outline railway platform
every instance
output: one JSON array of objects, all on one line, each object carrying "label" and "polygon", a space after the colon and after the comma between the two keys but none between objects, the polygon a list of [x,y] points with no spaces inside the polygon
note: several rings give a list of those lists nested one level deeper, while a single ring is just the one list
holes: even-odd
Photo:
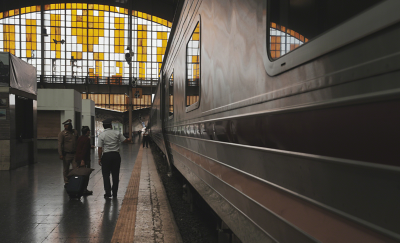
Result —
[{"label": "railway platform", "polygon": [[0,171],[0,234],[1,242],[182,242],[177,228],[162,184],[158,175],[150,148],[143,148],[136,139],[136,144],[122,144],[120,153],[122,159],[120,173],[120,180],[118,197],[107,199],[103,197],[104,193],[101,168],[97,163],[97,150],[93,148],[91,156],[92,160],[91,165],[94,170],[90,177],[88,189],[93,191],[93,195],[83,197],[79,200],[70,200],[63,186],[62,169],[62,163],[56,151],[38,151],[38,163],[10,171]]}]

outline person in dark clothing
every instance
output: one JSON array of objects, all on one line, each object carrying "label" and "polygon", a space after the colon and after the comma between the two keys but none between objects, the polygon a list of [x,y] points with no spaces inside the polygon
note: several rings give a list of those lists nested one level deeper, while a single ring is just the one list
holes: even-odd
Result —
[{"label": "person in dark clothing", "polygon": [[146,144],[146,148],[148,148],[149,140],[149,132],[147,127],[144,131],[143,136],[143,148],[144,148]]},{"label": "person in dark clothing", "polygon": [[[82,129],[82,136],[80,136],[77,142],[77,144],[75,160],[79,167],[85,167],[90,168],[90,151],[91,147],[90,138],[90,130],[88,126],[83,126]],[[93,193],[92,191],[88,191],[86,187],[84,194],[87,195],[92,195]]]},{"label": "person in dark clothing", "polygon": [[[117,197],[121,159],[119,152],[119,146],[121,142],[127,143],[131,141],[131,138],[126,138],[121,134],[118,131],[112,130],[112,119],[107,119],[103,121],[104,132],[101,133],[98,138],[98,151],[99,163],[102,167],[102,171],[104,187],[105,193],[103,198],[108,198],[112,196],[115,198]],[[112,187],[110,181],[110,174],[111,172],[113,182]],[[111,190],[113,194],[111,196]]]}]

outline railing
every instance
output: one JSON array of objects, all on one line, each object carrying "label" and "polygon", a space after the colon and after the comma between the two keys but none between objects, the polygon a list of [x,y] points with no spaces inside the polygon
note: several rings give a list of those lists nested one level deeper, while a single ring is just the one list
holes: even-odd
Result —
[{"label": "railing", "polygon": [[[130,85],[129,78],[117,77],[108,77],[86,76],[68,76],[53,75],[49,76],[37,76],[37,82],[45,83],[58,84],[84,84],[88,85],[88,84],[111,85]],[[158,83],[158,79],[148,80],[144,80],[138,79],[140,80],[133,80],[133,86],[156,86]]]}]

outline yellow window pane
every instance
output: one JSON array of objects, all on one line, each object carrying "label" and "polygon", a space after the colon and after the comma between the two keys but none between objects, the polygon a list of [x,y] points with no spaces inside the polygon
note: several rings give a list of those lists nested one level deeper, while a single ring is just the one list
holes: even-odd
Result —
[{"label": "yellow window pane", "polygon": [[157,55],[157,62],[162,62],[162,55]]},{"label": "yellow window pane", "polygon": [[26,42],[26,49],[31,50],[32,44],[31,42]]},{"label": "yellow window pane", "polygon": [[54,51],[56,50],[56,46],[54,42],[52,42],[51,45],[51,50]]},{"label": "yellow window pane", "polygon": [[94,53],[94,56],[93,56],[95,60],[98,60],[99,58],[99,54],[98,53]]},{"label": "yellow window pane", "polygon": [[77,53],[76,52],[72,52],[71,55],[71,60],[73,56],[75,60],[76,58],[77,60]]},{"label": "yellow window pane", "polygon": [[94,44],[94,42],[93,37],[90,37],[88,38],[89,40],[88,44],[90,45]]},{"label": "yellow window pane", "polygon": [[167,39],[167,32],[162,32],[162,39]]},{"label": "yellow window pane", "polygon": [[99,38],[98,37],[94,37],[94,44],[97,45],[99,44]]},{"label": "yellow window pane", "polygon": [[77,59],[82,59],[82,52],[78,52],[77,55]]},{"label": "yellow window pane", "polygon": [[104,29],[99,29],[99,36],[104,36]]},{"label": "yellow window pane", "polygon": [[72,7],[71,3],[67,3],[66,7],[67,9],[71,9]]},{"label": "yellow window pane", "polygon": [[199,34],[195,33],[193,33],[192,40],[198,41],[199,39]]},{"label": "yellow window pane", "polygon": [[31,57],[31,50],[26,50],[26,57],[29,58]]},{"label": "yellow window pane", "polygon": [[56,54],[56,58],[59,59],[61,58],[61,51],[57,51]]},{"label": "yellow window pane", "polygon": [[[78,35],[77,34],[77,32],[76,28],[72,28],[71,30],[71,34],[74,36]],[[74,24],[73,22],[72,24]]]},{"label": "yellow window pane", "polygon": [[[83,7],[82,3],[77,3],[76,5],[77,9],[83,9]],[[85,8],[86,10],[86,7]]]},{"label": "yellow window pane", "polygon": [[87,45],[85,45],[81,46],[84,48],[82,48],[83,52],[87,52],[88,48],[87,49]]},{"label": "yellow window pane", "polygon": [[137,61],[140,61],[138,62],[142,61],[142,54],[137,54]]},{"label": "yellow window pane", "polygon": [[143,38],[143,31],[138,31],[138,38]]},{"label": "yellow window pane", "polygon": [[89,52],[93,52],[93,45],[88,44],[90,45],[88,45],[88,50]]},{"label": "yellow window pane", "polygon": [[93,29],[89,29],[89,36],[92,36],[90,37],[94,36],[94,30]]},{"label": "yellow window pane", "polygon": [[142,46],[147,46],[147,39],[142,39],[143,41],[142,42]]},{"label": "yellow window pane", "polygon": [[166,47],[167,45],[167,40],[162,40],[162,47]]},{"label": "yellow window pane", "polygon": [[34,34],[32,34],[32,42],[35,42],[36,44],[37,40],[37,36],[36,33]]},{"label": "yellow window pane", "polygon": [[99,53],[99,58],[100,60],[104,60],[104,53]]},{"label": "yellow window pane", "polygon": [[119,38],[115,38],[115,45],[119,45]]},{"label": "yellow window pane", "polygon": [[83,35],[83,30],[81,28],[77,28],[77,35],[79,36]]},{"label": "yellow window pane", "polygon": [[83,22],[76,22],[76,27],[82,28],[83,26]]},{"label": "yellow window pane", "polygon": [[93,23],[89,23],[88,27],[90,28],[94,28],[94,24]]},{"label": "yellow window pane", "polygon": [[157,47],[157,54],[160,54],[158,55],[163,54],[164,54],[163,49],[162,47]]},{"label": "yellow window pane", "polygon": [[77,36],[77,43],[79,44],[83,44],[83,40],[81,39],[84,37],[80,36]]}]

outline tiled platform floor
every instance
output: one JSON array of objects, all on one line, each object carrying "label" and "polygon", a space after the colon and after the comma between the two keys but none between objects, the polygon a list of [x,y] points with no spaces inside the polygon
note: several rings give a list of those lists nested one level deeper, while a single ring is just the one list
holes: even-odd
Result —
[{"label": "tiled platform floor", "polygon": [[134,144],[121,144],[121,159],[120,182],[118,198],[105,200],[103,196],[104,192],[101,169],[97,162],[97,149],[92,149],[92,166],[94,170],[90,178],[88,189],[93,191],[93,195],[84,197],[79,200],[70,200],[63,187],[62,168],[62,161],[58,159],[58,154],[54,151],[39,151],[37,164],[10,171],[0,171],[0,242],[100,242],[110,242],[112,237],[124,196],[139,149],[138,141]]}]

